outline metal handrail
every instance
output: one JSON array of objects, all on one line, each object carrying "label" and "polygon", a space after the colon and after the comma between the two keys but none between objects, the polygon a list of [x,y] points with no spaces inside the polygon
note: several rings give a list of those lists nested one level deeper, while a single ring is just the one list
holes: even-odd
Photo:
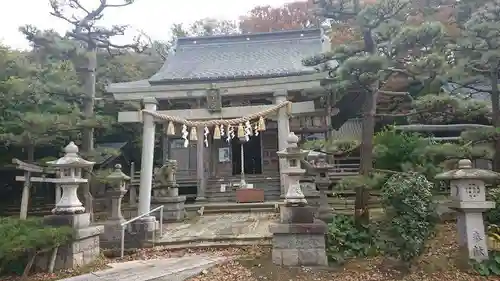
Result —
[{"label": "metal handrail", "polygon": [[[160,224],[159,228],[161,237],[163,234],[163,211],[164,205],[155,208],[149,211],[148,212],[133,218],[129,220],[122,223],[121,224],[121,258],[125,257],[124,256],[125,240],[125,227],[129,224],[138,220],[150,214],[159,210],[160,210]],[[155,228],[153,231],[152,237],[153,245],[154,247],[156,227],[156,221],[155,223]]]}]

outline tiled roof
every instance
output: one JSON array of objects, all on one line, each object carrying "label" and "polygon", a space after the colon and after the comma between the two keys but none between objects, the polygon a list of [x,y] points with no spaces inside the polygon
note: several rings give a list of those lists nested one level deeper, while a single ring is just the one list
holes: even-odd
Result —
[{"label": "tiled roof", "polygon": [[362,126],[361,119],[351,119],[347,121],[337,130],[332,130],[331,133],[331,138],[334,139],[346,139],[361,140]]},{"label": "tiled roof", "polygon": [[98,165],[100,165],[114,157],[119,156],[117,155],[111,154],[109,150],[113,150],[113,153],[115,152],[114,150],[116,150],[116,152],[121,154],[121,149],[124,148],[127,143],[128,142],[106,142],[104,143],[100,143],[96,144],[95,150],[97,153],[96,158],[95,156],[94,162]]},{"label": "tiled roof", "polygon": [[280,77],[307,74],[317,72],[311,67],[302,66],[302,59],[322,52],[322,35],[320,29],[306,29],[308,30],[284,31],[263,33],[220,36],[179,38],[177,42],[175,53],[169,56],[161,69],[149,79],[150,84],[208,81]]}]

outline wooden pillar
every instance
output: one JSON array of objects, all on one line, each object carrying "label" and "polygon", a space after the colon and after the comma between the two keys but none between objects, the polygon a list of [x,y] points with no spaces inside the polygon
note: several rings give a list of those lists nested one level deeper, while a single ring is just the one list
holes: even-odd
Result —
[{"label": "wooden pillar", "polygon": [[[278,118],[277,122],[278,130],[278,150],[281,151],[287,148],[287,138],[290,132],[289,123],[289,117],[287,111],[287,107],[282,107],[278,112]],[[285,198],[284,197],[287,191],[286,188],[286,175],[282,172],[286,166],[286,160],[280,158],[279,161],[280,178],[281,194],[281,198]],[[287,90],[277,90],[274,94],[275,100],[275,104],[279,104],[287,100]]]},{"label": "wooden pillar", "polygon": [[198,181],[197,196],[196,201],[206,201],[205,193],[207,184],[207,174],[205,171],[205,155],[204,132],[204,128],[200,126],[197,130],[198,135],[197,136],[197,175]]}]

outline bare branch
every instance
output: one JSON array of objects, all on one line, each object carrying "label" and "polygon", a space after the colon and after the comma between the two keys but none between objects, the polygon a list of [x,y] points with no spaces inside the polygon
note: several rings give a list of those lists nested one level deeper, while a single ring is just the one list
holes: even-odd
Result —
[{"label": "bare branch", "polygon": [[[108,4],[108,0],[100,0],[98,8],[92,9],[87,8],[82,4],[82,0],[71,0],[67,1],[57,0],[50,0],[50,3],[52,10],[50,14],[67,22],[73,25],[73,30],[66,33],[67,36],[83,42],[87,44],[89,48],[100,48],[107,49],[111,54],[111,49],[131,49],[138,52],[142,50],[143,47],[138,37],[134,43],[121,45],[115,44],[110,42],[111,38],[118,35],[124,35],[128,26],[124,25],[116,25],[110,28],[96,26],[96,22],[103,18],[103,11],[107,8],[111,8],[124,7],[133,4],[135,0],[123,0],[123,2],[118,4]],[[80,18],[76,18],[74,15],[70,16],[64,14],[64,5],[82,12],[86,15]]]}]

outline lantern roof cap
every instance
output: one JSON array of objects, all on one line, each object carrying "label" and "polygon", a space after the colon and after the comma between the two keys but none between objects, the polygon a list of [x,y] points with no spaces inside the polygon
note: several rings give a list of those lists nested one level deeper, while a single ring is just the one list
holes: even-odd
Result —
[{"label": "lantern roof cap", "polygon": [[478,169],[472,167],[472,161],[468,159],[461,159],[458,163],[458,169],[447,171],[437,175],[436,178],[438,180],[445,180],[476,179],[486,181],[492,181],[500,178],[500,174],[496,172],[490,170]]},{"label": "lantern roof cap", "polygon": [[116,164],[115,166],[115,170],[109,175],[106,178],[106,179],[111,180],[130,180],[130,177],[123,173],[122,171],[122,167],[120,164]]},{"label": "lantern roof cap", "polygon": [[69,167],[77,167],[84,168],[91,167],[96,163],[94,162],[88,161],[82,158],[78,154],[79,150],[74,142],[70,142],[64,149],[65,155],[59,159],[47,162],[47,165],[55,167],[62,167],[60,168]]}]

